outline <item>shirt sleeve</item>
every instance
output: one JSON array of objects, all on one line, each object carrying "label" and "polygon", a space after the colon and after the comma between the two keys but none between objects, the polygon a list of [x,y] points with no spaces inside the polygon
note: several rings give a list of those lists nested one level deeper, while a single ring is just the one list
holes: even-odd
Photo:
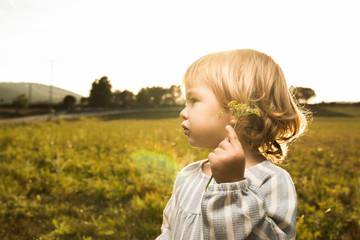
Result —
[{"label": "shirt sleeve", "polygon": [[273,175],[263,182],[260,187],[251,184],[250,180],[246,179],[239,182],[218,184],[210,185],[207,191],[203,196],[201,207],[203,222],[203,231],[204,239],[272,239],[295,239],[296,211],[297,206],[295,189],[289,174],[283,174],[281,175]]}]

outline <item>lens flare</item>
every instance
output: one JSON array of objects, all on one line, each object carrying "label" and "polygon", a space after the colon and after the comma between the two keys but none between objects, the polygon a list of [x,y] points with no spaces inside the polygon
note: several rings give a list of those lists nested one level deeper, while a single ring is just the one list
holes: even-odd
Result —
[{"label": "lens flare", "polygon": [[141,178],[149,185],[157,186],[170,185],[172,184],[177,174],[180,170],[180,168],[173,159],[165,155],[154,152],[148,151],[142,151],[131,154],[131,159],[139,173]]}]

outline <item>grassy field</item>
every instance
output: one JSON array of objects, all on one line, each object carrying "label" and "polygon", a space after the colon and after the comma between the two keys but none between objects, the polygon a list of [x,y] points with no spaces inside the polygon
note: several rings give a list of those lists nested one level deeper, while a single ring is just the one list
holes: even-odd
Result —
[{"label": "grassy field", "polygon": [[[208,151],[190,148],[183,133],[177,111],[157,114],[148,113],[106,116],[95,118],[80,118],[69,121],[58,121],[12,125],[0,125],[0,239],[154,239],[160,232],[162,213],[171,193],[173,181],[178,171],[189,163],[206,158]],[[296,185],[298,197],[298,212],[297,239],[360,239],[360,198],[359,193],[360,159],[360,107],[343,108],[327,106],[318,109],[307,135],[292,145],[286,163],[282,166],[290,172]]]}]

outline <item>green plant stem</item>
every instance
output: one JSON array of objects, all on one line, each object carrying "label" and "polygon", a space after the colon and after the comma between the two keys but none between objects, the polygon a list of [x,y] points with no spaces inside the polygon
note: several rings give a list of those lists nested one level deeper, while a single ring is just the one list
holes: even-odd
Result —
[{"label": "green plant stem", "polygon": [[234,129],[236,129],[236,127],[240,118],[241,117],[238,117],[234,126]]},{"label": "green plant stem", "polygon": [[206,186],[204,191],[207,191],[207,189],[210,183],[213,178],[213,176],[211,176]]}]

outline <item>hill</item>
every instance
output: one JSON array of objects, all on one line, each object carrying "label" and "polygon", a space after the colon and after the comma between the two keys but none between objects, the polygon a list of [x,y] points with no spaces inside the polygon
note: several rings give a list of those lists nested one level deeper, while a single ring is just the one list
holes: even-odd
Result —
[{"label": "hill", "polygon": [[[10,104],[17,96],[21,94],[25,94],[29,99],[31,104],[44,103],[48,103],[49,101],[50,86],[42,84],[34,83],[28,83],[0,82],[0,103],[6,104]],[[71,95],[75,97],[78,103],[82,97],[82,96],[73,92],[60,88],[52,86],[52,102],[56,104],[62,102],[66,95]]]}]

